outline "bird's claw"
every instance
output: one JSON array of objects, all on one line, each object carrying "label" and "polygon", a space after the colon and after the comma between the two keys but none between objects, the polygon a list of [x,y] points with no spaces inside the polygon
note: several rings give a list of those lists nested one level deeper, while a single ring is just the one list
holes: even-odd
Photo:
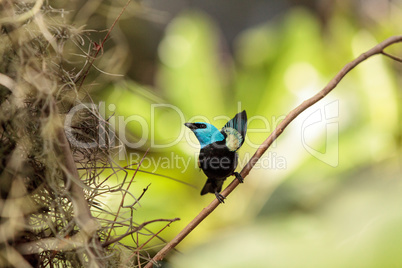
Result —
[{"label": "bird's claw", "polygon": [[233,174],[237,179],[239,182],[239,183],[243,183],[244,181],[243,177],[239,174],[241,173],[235,172]]},{"label": "bird's claw", "polygon": [[217,192],[215,192],[216,197],[220,203],[224,203],[224,201],[225,197],[221,194]]}]

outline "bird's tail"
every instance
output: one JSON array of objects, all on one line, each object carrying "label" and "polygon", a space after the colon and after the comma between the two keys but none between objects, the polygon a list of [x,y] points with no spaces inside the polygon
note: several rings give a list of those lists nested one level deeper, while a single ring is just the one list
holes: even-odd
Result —
[{"label": "bird's tail", "polygon": [[212,193],[221,192],[223,183],[225,179],[214,179],[208,178],[201,192],[201,195],[203,195],[207,193]]},{"label": "bird's tail", "polygon": [[[243,110],[243,111],[235,115],[235,117],[228,121],[222,129],[223,132],[226,132],[226,134],[233,132],[232,128],[233,129],[237,131],[240,136],[241,137],[237,137],[237,140],[239,140],[239,143],[236,149],[236,150],[241,147],[244,142],[246,136],[247,128],[247,114],[245,110]],[[234,134],[236,133],[231,133]]]}]

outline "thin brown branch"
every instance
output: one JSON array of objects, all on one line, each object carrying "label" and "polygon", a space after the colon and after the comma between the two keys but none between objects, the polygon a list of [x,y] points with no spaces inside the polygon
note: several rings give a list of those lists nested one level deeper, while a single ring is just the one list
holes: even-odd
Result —
[{"label": "thin brown branch", "polygon": [[143,189],[143,191],[139,197],[132,206],[134,207],[138,202],[139,204],[139,202],[142,198],[148,189],[151,184],[149,184],[146,186],[147,187]]},{"label": "thin brown branch", "polygon": [[[382,54],[385,48],[391,45],[402,41],[402,36],[394,36],[387,39],[361,55],[354,60],[344,66],[332,80],[320,91],[312,97],[306,100],[290,112],[286,117],[275,129],[271,134],[259,147],[248,163],[245,165],[240,173],[243,178],[245,178],[260,158],[272,144],[281,134],[284,130],[298,115],[311,106],[316,103],[324,97],[336,87],[345,75],[358,65],[370,57],[378,54]],[[198,214],[180,233],[155,255],[145,268],[151,268],[154,264],[161,260],[195,228],[221,203],[215,198],[211,203]],[[239,185],[239,181],[235,178],[221,194],[226,197]]]},{"label": "thin brown branch", "polygon": [[[130,188],[131,184],[133,181],[141,165],[147,154],[149,150],[149,148],[148,148],[140,162],[137,166],[137,168],[134,173],[127,187],[125,192],[124,193],[120,204],[114,220],[111,227],[110,228],[108,235],[106,239],[106,241],[108,241],[110,236],[113,229],[113,227],[116,221],[118,216],[119,216],[120,211],[124,204],[124,201],[129,188]],[[136,201],[137,203],[137,200]]]},{"label": "thin brown branch", "polygon": [[383,54],[383,55],[388,57],[392,59],[393,60],[398,61],[396,62],[401,62],[402,64],[402,59],[393,55],[390,54],[384,51],[382,51],[381,54]]},{"label": "thin brown branch", "polygon": [[136,250],[126,261],[126,262],[130,260],[133,256],[137,255],[138,257],[138,263],[140,266],[141,268],[141,264],[139,258],[140,254],[139,256],[140,249],[141,250],[152,240],[156,237],[164,230],[168,227],[169,227],[171,223],[175,221],[180,220],[180,218],[175,218],[175,219],[168,223],[161,229],[156,233],[151,236],[146,242],[136,249]]},{"label": "thin brown branch", "polygon": [[127,236],[139,231],[145,227],[147,225],[156,222],[169,222],[168,224],[172,223],[172,222],[180,220],[179,218],[175,218],[173,219],[157,219],[145,222],[138,226],[134,228],[130,231],[118,237],[107,241],[102,244],[103,248],[104,247],[110,246],[109,245],[117,242],[126,237],[128,237]]},{"label": "thin brown branch", "polygon": [[[84,73],[82,77],[81,76],[81,81],[78,87],[78,90],[80,90],[92,66],[100,51],[102,51],[105,43],[109,37],[112,31],[116,24],[119,20],[122,15],[127,8],[131,0],[128,0],[115,20],[107,32],[103,40],[100,44],[94,43],[95,47],[95,52],[93,56],[92,55],[91,60]],[[74,82],[78,82],[79,78]]]},{"label": "thin brown branch", "polygon": [[[191,187],[195,189],[197,189],[198,188],[194,185],[190,184],[186,182],[169,176],[162,174],[155,173],[150,171],[142,170],[141,169],[137,171],[143,173],[144,173],[160,177],[169,179],[174,181],[185,185]],[[138,169],[134,168],[129,168],[129,166],[133,165],[137,165],[137,163],[135,163],[128,166],[123,167],[119,170],[113,173],[107,177],[107,179],[115,174],[120,171],[134,171]],[[100,169],[102,170],[107,169],[111,169],[115,168],[111,166],[109,167],[91,167],[91,169]],[[78,170],[86,170],[89,168],[84,167],[82,168],[78,168]]]}]

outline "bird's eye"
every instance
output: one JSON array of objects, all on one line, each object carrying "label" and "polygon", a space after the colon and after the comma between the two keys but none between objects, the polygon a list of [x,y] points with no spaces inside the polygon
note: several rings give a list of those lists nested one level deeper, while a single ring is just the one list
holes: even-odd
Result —
[{"label": "bird's eye", "polygon": [[195,123],[196,127],[199,129],[207,128],[206,127],[206,125],[201,123]]}]

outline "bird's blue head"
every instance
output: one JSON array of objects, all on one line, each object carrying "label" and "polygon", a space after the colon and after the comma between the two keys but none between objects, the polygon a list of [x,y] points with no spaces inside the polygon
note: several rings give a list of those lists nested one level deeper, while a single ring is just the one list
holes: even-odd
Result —
[{"label": "bird's blue head", "polygon": [[202,148],[206,146],[215,142],[224,140],[225,136],[214,126],[210,124],[206,123],[203,123],[197,122],[195,123],[185,123],[185,127],[186,126],[192,130],[199,141]]},{"label": "bird's blue head", "polygon": [[238,150],[242,145],[244,143],[247,130],[247,115],[245,110],[235,115],[235,117],[228,121],[220,132],[215,126],[210,124],[197,122],[195,123],[185,123],[185,125],[193,131],[200,143],[202,148],[210,144],[221,141],[225,141],[223,145],[230,151],[234,152]]}]

